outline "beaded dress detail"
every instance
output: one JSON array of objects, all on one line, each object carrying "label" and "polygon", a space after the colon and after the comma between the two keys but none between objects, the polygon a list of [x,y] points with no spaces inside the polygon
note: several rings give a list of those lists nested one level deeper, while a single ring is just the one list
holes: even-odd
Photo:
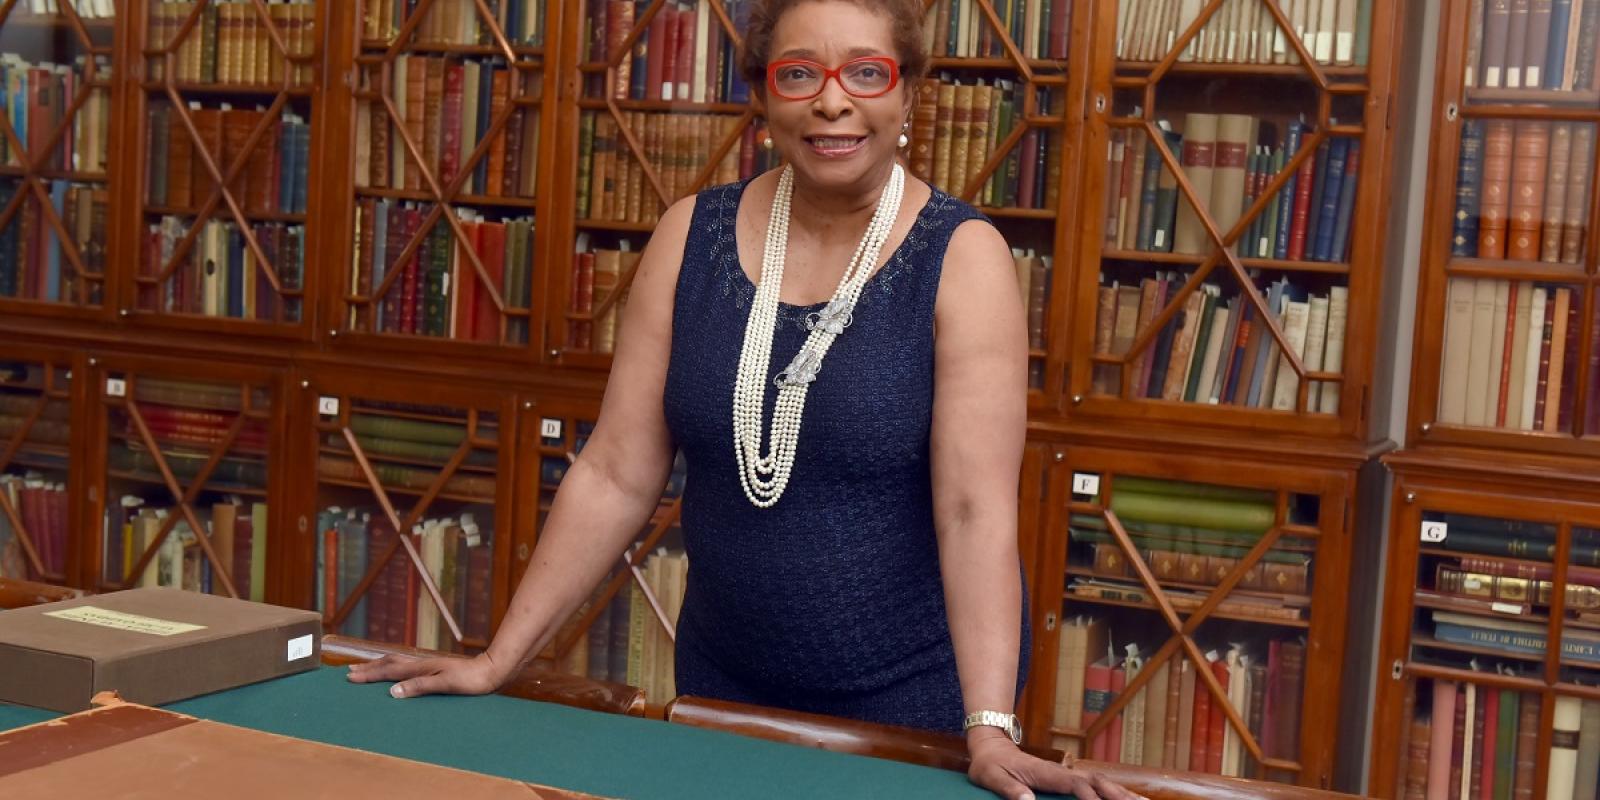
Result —
[{"label": "beaded dress detail", "polygon": [[[663,399],[666,422],[688,466],[681,523],[691,570],[678,629],[675,674],[678,694],[719,698],[928,729],[960,732],[963,709],[946,615],[933,517],[929,443],[933,401],[933,311],[945,249],[958,224],[983,217],[974,208],[936,189],[896,251],[867,282],[845,329],[811,384],[791,478],[781,499],[769,509],[755,508],[744,494],[734,453],[730,401],[755,288],[740,266],[734,227],[745,182],[706,189],[697,196],[676,290],[670,362]],[[829,323],[827,304],[779,305],[767,386],[805,343],[811,325]],[[1027,669],[1028,633],[1024,612],[1017,692]],[[763,418],[770,419],[778,392],[768,388]]]}]

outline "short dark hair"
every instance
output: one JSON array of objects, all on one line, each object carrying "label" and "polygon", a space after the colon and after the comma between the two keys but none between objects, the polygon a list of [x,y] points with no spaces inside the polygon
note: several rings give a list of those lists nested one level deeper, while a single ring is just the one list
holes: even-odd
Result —
[{"label": "short dark hair", "polygon": [[[924,17],[926,10],[921,0],[849,0],[860,7],[889,18],[892,25],[892,34],[901,78],[911,89],[928,73],[929,59],[924,40]],[[740,67],[743,75],[753,89],[764,93],[766,84],[766,67],[771,58],[771,45],[773,32],[780,17],[795,6],[815,0],[755,0],[752,6],[740,53]]]}]

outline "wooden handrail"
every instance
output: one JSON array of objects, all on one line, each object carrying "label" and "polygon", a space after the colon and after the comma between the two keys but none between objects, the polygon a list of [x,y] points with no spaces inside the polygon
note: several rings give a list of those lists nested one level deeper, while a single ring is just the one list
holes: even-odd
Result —
[{"label": "wooden handrail", "polygon": [[[730,732],[752,737],[963,772],[970,764],[965,740],[959,736],[705,698],[679,697],[666,705],[667,722]],[[1352,796],[1291,785],[1145,767],[1078,760],[1078,768],[1094,771],[1152,800],[1334,800]],[[1048,760],[1061,761],[1064,754],[1058,750],[1024,747],[1029,753]]]},{"label": "wooden handrail", "polygon": [[[645,712],[645,693],[636,687],[579,677],[527,666],[498,690],[498,694],[603,712],[643,717]],[[388,654],[406,658],[463,657],[459,655],[338,635],[325,635],[322,641],[322,662],[326,665],[337,666],[376,660]]]},{"label": "wooden handrail", "polygon": [[20,579],[0,578],[0,608],[13,609],[78,598],[85,594],[81,590]]}]

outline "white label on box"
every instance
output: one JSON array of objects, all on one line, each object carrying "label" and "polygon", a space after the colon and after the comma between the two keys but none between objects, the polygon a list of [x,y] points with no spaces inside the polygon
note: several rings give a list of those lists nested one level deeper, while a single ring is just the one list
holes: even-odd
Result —
[{"label": "white label on box", "polygon": [[287,645],[287,661],[291,662],[309,657],[313,654],[313,635],[307,634],[288,640]]},{"label": "white label on box", "polygon": [[1100,478],[1097,474],[1087,473],[1073,473],[1072,494],[1098,497],[1099,492]]},{"label": "white label on box", "polygon": [[99,608],[85,605],[59,611],[43,612],[46,616],[121,630],[163,636],[170,636],[204,629],[206,626],[171,621]]},{"label": "white label on box", "polygon": [[125,380],[117,378],[108,378],[106,382],[106,394],[110,397],[124,397],[126,394]]},{"label": "white label on box", "polygon": [[541,418],[541,434],[542,438],[553,439],[559,439],[562,435],[562,425],[561,420],[549,418]]},{"label": "white label on box", "polygon": [[1447,537],[1447,523],[1440,521],[1423,521],[1421,524],[1421,530],[1420,537],[1422,542],[1427,543],[1437,543],[1444,542]]},{"label": "white label on box", "polygon": [[336,416],[339,412],[339,398],[330,396],[320,396],[318,403],[318,408],[319,414],[326,416]]},{"label": "white label on box", "polygon": [[1519,604],[1500,602],[1494,602],[1490,605],[1492,610],[1501,613],[1517,615],[1522,615],[1524,607]]}]

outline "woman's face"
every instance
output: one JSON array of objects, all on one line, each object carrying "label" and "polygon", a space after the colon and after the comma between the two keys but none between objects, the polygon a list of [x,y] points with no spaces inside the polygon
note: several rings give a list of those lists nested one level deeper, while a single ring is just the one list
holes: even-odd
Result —
[{"label": "woman's face", "polygon": [[[886,179],[886,170],[896,154],[898,139],[909,110],[909,89],[903,81],[886,93],[872,98],[853,97],[833,78],[826,79],[820,94],[807,100],[788,100],[766,91],[768,129],[774,143],[795,169],[797,180],[826,191],[872,191]],[[832,69],[861,56],[885,56],[898,61],[889,18],[843,0],[817,0],[793,6],[780,17],[773,31],[770,60],[805,59]]]}]

